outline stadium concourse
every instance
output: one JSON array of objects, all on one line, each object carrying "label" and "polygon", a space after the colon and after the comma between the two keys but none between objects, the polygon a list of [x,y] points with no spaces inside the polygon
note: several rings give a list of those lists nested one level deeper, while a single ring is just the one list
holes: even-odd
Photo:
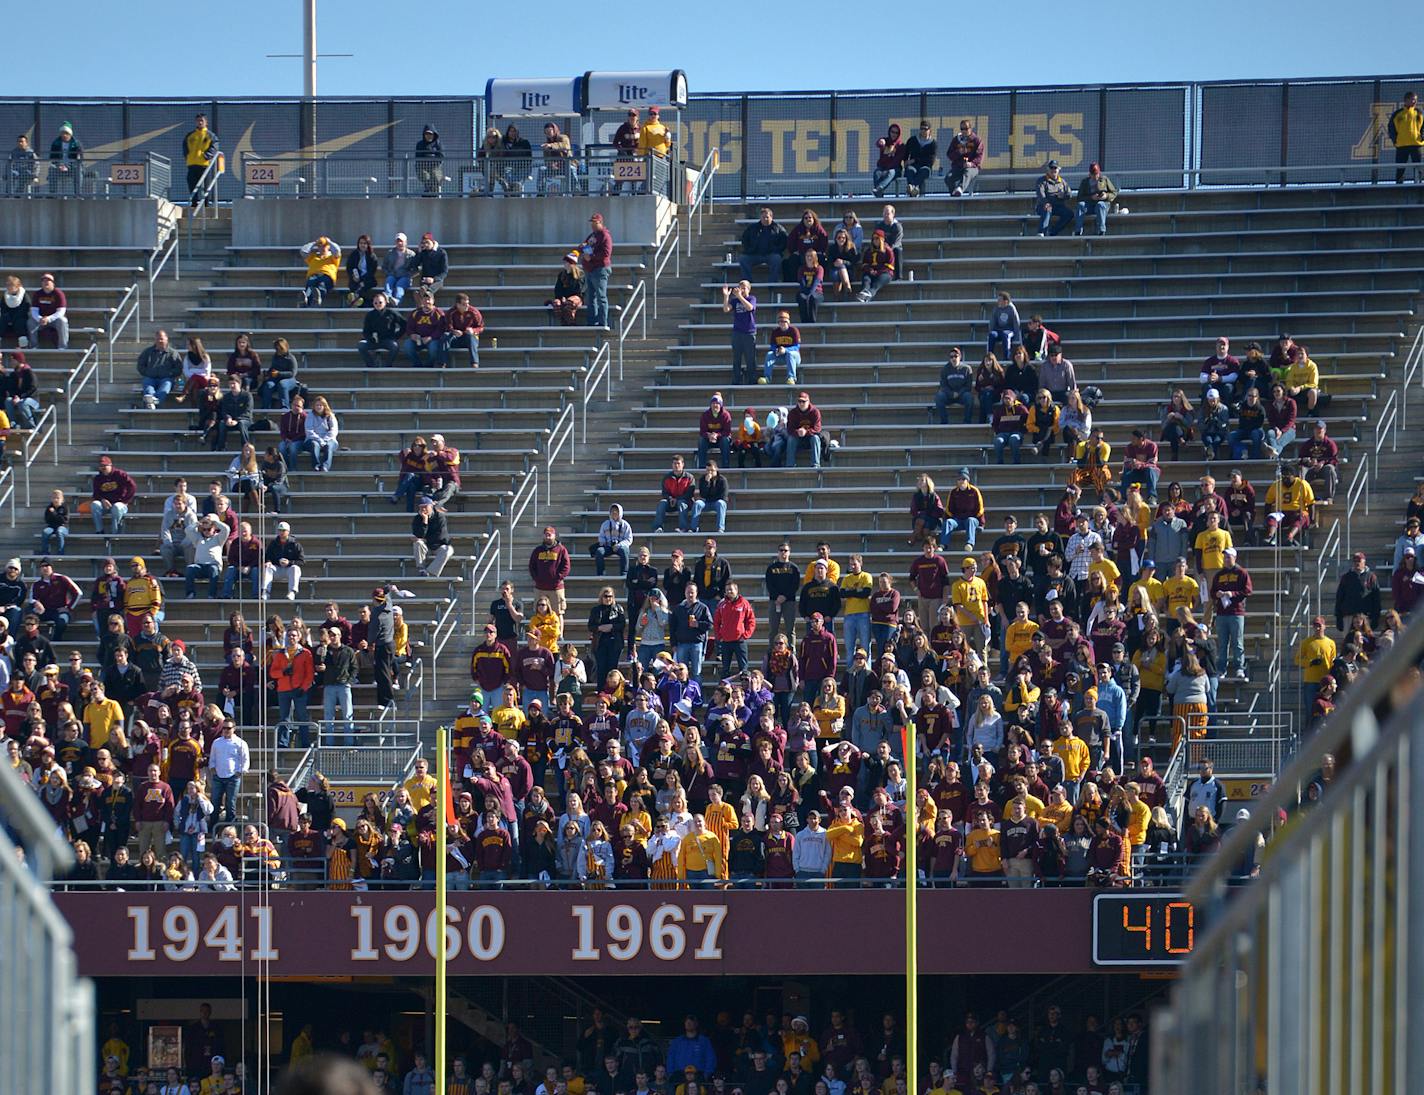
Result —
[{"label": "stadium concourse", "polygon": [[[417,223],[366,253],[317,222],[277,244],[228,245],[231,211],[219,210],[198,247],[202,284],[166,294],[139,371],[103,385],[56,470],[35,462],[36,504],[22,511],[1,585],[13,660],[4,702],[9,757],[78,858],[57,886],[85,953],[168,963],[247,897],[289,899],[308,927],[365,923],[352,958],[416,952],[418,911],[439,870],[470,895],[467,948],[499,950],[476,926],[576,894],[577,959],[598,957],[593,920],[627,887],[601,947],[641,955],[644,898],[665,897],[691,925],[715,902],[791,901],[807,923],[899,886],[909,840],[941,909],[1071,908],[1085,925],[1089,895],[1171,893],[1398,629],[1414,600],[1418,524],[1399,532],[1418,447],[1400,428],[1424,240],[1418,187],[1253,187],[1116,193],[1095,236],[1097,177],[1084,181],[1085,237],[1068,232],[1024,193],[910,198],[894,164],[875,200],[727,202],[678,225],[692,275],[669,277],[606,405],[594,379],[657,270],[660,240],[612,244],[609,329],[583,322],[604,268],[602,222],[558,224],[559,245],[433,238]],[[904,1005],[834,958],[786,983],[803,926],[788,923],[767,964],[683,994],[509,971],[497,999],[471,976],[453,1010],[468,1029],[449,1090],[487,1093],[900,1095]],[[1145,1090],[1150,986],[1065,966],[1003,966],[1001,939],[971,988],[948,986],[925,1020],[920,1075],[929,1094]],[[337,1011],[313,984],[282,990],[278,1061],[325,1049],[356,1056],[392,1090],[425,1092],[427,1008],[390,1020],[404,987],[357,986]],[[143,1068],[133,987],[108,981],[101,1092],[257,1089],[246,1006],[233,994],[186,1025],[174,1077]],[[69,344],[100,325],[133,257],[70,246],[21,254],[16,273],[76,289]],[[36,407],[16,388],[15,417],[61,407],[79,354],[27,331]],[[434,862],[442,793],[430,771],[433,726],[454,723],[449,860]],[[164,965],[150,1015],[182,1015],[185,971]],[[1302,811],[1330,789],[1329,765],[1302,789]],[[1232,868],[1241,885],[1258,871],[1259,846]],[[445,324],[416,304],[425,276]],[[908,742],[922,795],[907,802]]]}]

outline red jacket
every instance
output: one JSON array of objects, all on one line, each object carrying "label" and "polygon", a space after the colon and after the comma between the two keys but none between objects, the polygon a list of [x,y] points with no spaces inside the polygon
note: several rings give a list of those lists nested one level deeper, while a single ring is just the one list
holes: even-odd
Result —
[{"label": "red jacket", "polygon": [[756,618],[753,606],[745,597],[739,596],[735,601],[724,598],[719,602],[713,616],[713,636],[719,641],[733,642],[747,640],[753,636],[756,626]]},{"label": "red jacket", "polygon": [[482,314],[476,309],[471,306],[462,312],[453,308],[444,314],[444,323],[446,331],[453,335],[462,335],[468,333],[479,334],[484,328]]},{"label": "red jacket", "polygon": [[[285,651],[279,650],[273,654],[269,675],[276,684],[276,688],[279,693],[297,690],[305,691],[311,688],[314,680],[314,660],[311,650],[304,647],[293,659]],[[290,663],[292,671],[289,675],[286,671]]]}]

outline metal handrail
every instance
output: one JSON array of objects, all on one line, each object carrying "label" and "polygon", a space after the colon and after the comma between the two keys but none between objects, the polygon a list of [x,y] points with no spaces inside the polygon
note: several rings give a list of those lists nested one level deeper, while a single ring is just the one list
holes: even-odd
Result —
[{"label": "metal handrail", "polygon": [[692,218],[695,214],[697,218],[696,234],[700,237],[703,230],[703,218],[708,196],[711,192],[713,179],[720,165],[720,149],[714,145],[709,150],[701,168],[688,208],[688,257],[692,256],[692,235],[691,228]]},{"label": "metal handrail", "polygon": [[576,462],[573,441],[575,429],[574,408],[573,403],[566,403],[550,433],[546,442],[545,465],[545,478],[546,502],[552,506],[553,473],[554,465],[567,445],[569,451],[569,461],[571,466]]},{"label": "metal handrail", "polygon": [[15,480],[13,468],[6,466],[0,473],[0,509],[8,501],[10,508],[10,526],[12,530],[16,525],[16,497]]},{"label": "metal handrail", "polygon": [[447,602],[445,607],[432,626],[430,638],[432,677],[432,686],[437,695],[439,691],[438,678],[440,658],[446,645],[458,628],[459,607],[460,597],[451,597]]},{"label": "metal handrail", "polygon": [[[31,506],[31,479],[30,468],[53,437],[57,429],[57,407],[52,403],[45,411],[26,440],[24,463],[26,508]],[[57,467],[58,461],[58,446],[53,446],[52,461]]]},{"label": "metal handrail", "polygon": [[524,476],[511,501],[508,519],[508,565],[511,569],[514,564],[513,552],[515,531],[527,510],[532,507],[531,521],[538,521],[538,490],[539,468],[537,464],[531,464]]},{"label": "metal handrail", "polygon": [[640,337],[646,338],[646,323],[647,281],[639,282],[630,295],[619,316],[617,340],[618,346],[618,379],[621,384],[624,379],[624,367],[623,354],[625,341],[635,320],[641,320],[642,328]]},{"label": "metal handrail", "polygon": [[160,243],[149,255],[148,262],[149,313],[151,322],[155,320],[154,285],[171,257],[174,261],[175,272],[174,281],[181,280],[180,273],[181,258],[178,253],[178,244],[181,237],[176,224],[170,231],[167,244]]},{"label": "metal handrail", "polygon": [[658,284],[664,270],[670,259],[674,264],[674,276],[680,276],[680,249],[681,223],[674,212],[673,226],[658,245],[654,253],[652,268],[652,312],[654,319],[658,317],[658,303],[659,297]]},{"label": "metal handrail", "polygon": [[[69,373],[61,390],[65,398],[66,422],[66,443],[73,445],[72,420],[72,407],[90,381],[96,379],[98,364],[98,345],[92,341],[74,368]],[[97,406],[100,398],[99,386],[96,380],[94,386],[94,401]]]},{"label": "metal handrail", "polygon": [[1348,557],[1353,554],[1351,537],[1356,510],[1363,501],[1363,513],[1368,517],[1369,511],[1370,481],[1370,457],[1368,453],[1361,452],[1345,494],[1346,501],[1344,526],[1345,552]]},{"label": "metal handrail", "polygon": [[[141,297],[139,293],[139,283],[133,283],[125,292],[119,303],[109,310],[109,324],[107,331],[109,382],[114,381],[114,345],[121,335],[138,316],[141,309]],[[136,324],[133,332],[135,344],[140,340],[140,333]],[[128,313],[119,318],[127,306]]]},{"label": "metal handrail", "polygon": [[486,580],[493,571],[496,583],[500,581],[502,572],[499,565],[501,545],[501,532],[497,527],[492,532],[471,564],[469,570],[470,596],[470,626],[467,635],[474,636],[479,625],[479,596]]},{"label": "metal handrail", "polygon": [[1374,455],[1378,458],[1388,440],[1392,452],[1397,451],[1397,441],[1396,430],[1399,418],[1399,402],[1401,387],[1396,387],[1390,391],[1385,403],[1375,421],[1375,436],[1373,448]]},{"label": "metal handrail", "polygon": [[1421,385],[1424,385],[1424,372],[1421,372],[1421,364],[1424,364],[1424,323],[1420,323],[1416,330],[1416,334],[1406,358],[1400,379],[1400,388],[1403,393],[1400,410],[1401,425],[1407,429],[1408,425],[1407,411],[1408,405],[1408,390],[1416,375],[1420,375]]},{"label": "metal handrail", "polygon": [[611,381],[610,377],[612,358],[610,344],[605,340],[599,347],[592,361],[583,373],[582,380],[583,391],[581,396],[582,414],[580,443],[587,443],[588,406],[595,394],[600,383],[604,386],[605,402],[611,401]]}]

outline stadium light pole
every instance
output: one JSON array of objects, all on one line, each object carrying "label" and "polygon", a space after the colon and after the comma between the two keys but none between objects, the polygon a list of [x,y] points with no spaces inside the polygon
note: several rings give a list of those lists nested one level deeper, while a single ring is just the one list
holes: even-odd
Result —
[{"label": "stadium light pole", "polygon": [[907,1095],[919,1095],[918,1076],[918,1014],[917,847],[918,837],[917,766],[915,729],[912,723],[906,727],[904,752],[907,786],[906,853],[905,971],[906,981],[906,1061]]},{"label": "stadium light pole", "polygon": [[438,780],[436,809],[435,935],[434,1036],[434,1067],[435,1091],[442,1094],[446,1091],[446,1043],[447,965],[446,931],[447,883],[446,859],[447,851],[447,809],[449,798],[448,728],[441,726],[436,729],[436,747],[438,759]]}]

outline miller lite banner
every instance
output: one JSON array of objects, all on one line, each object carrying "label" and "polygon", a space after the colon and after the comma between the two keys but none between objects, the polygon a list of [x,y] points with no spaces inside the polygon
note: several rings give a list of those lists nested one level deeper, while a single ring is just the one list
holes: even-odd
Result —
[{"label": "miller lite banner", "polygon": [[580,77],[534,79],[503,78],[487,80],[485,98],[488,115],[504,117],[553,117],[576,116],[583,112],[583,91],[584,79]]},{"label": "miller lite banner", "polygon": [[649,106],[684,108],[688,101],[687,80],[684,70],[612,72],[588,72],[583,76],[585,110],[615,110],[635,107],[644,110]]}]

